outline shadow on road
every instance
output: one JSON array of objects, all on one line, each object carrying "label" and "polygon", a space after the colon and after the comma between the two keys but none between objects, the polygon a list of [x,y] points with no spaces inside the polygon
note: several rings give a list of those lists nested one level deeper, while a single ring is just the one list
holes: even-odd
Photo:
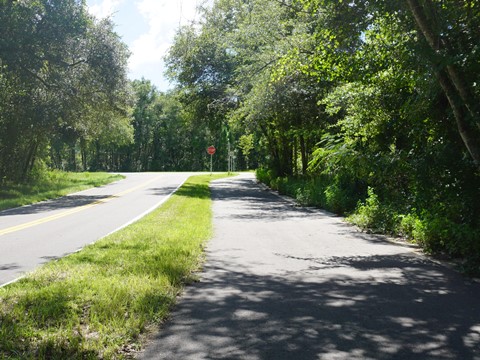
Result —
[{"label": "shadow on road", "polygon": [[[400,256],[342,257],[318,260],[319,268],[348,266],[366,272],[379,272],[392,275],[381,278],[374,276],[356,277],[342,276],[320,277],[314,282],[301,281],[294,276],[290,278],[249,274],[247,269],[231,270],[228,260],[212,262],[207,271],[215,275],[193,286],[179,308],[176,318],[185,320],[168,329],[160,338],[167,345],[168,339],[188,324],[190,341],[201,344],[213,344],[208,356],[199,358],[220,359],[417,359],[480,359],[480,310],[478,303],[480,287],[476,285],[466,287],[457,275],[409,254]],[[191,353],[186,347],[175,349],[177,358],[190,359],[198,355],[198,348],[193,348]],[[225,296],[225,288],[229,294]]]},{"label": "shadow on road", "polygon": [[[208,259],[201,281],[190,286],[173,315],[172,322],[161,331],[155,343],[141,358],[148,359],[343,359],[347,360],[382,359],[447,359],[480,360],[480,284],[465,279],[454,271],[416,255],[404,246],[396,248],[396,254],[343,255],[325,252],[325,256],[306,253],[302,255],[272,249],[274,256],[288,261],[289,269],[267,271],[271,258],[254,257],[255,262],[242,262],[247,251],[256,251],[242,246],[242,241],[207,251]],[[333,224],[342,238],[352,241],[360,234],[359,241],[387,247],[389,243],[381,237],[357,233],[350,225],[342,223],[336,216],[320,210],[299,208],[254,185],[253,179],[234,179],[235,187],[228,181],[215,183],[214,200],[228,202],[229,206],[215,214],[215,218],[231,227],[233,232],[239,232],[242,227],[253,227],[259,220],[278,228],[282,220],[298,220],[298,226],[308,219]],[[255,271],[257,264],[263,270]]]},{"label": "shadow on road", "polygon": [[98,196],[74,195],[69,195],[54,200],[50,200],[35,204],[6,210],[0,211],[0,216],[19,215],[24,215],[40,213],[55,210],[69,209],[86,205],[111,197],[110,195]]},{"label": "shadow on road", "polygon": [[161,196],[165,196],[170,194],[174,192],[177,188],[176,186],[170,186],[172,187],[156,188],[149,189],[152,195]]},{"label": "shadow on road", "polygon": [[[336,215],[320,209],[315,208],[299,207],[292,203],[284,201],[279,201],[280,197],[267,189],[263,190],[256,188],[252,188],[252,180],[246,179],[235,179],[235,187],[229,187],[228,183],[215,184],[216,191],[212,195],[212,199],[217,201],[228,199],[229,202],[240,202],[242,207],[250,209],[250,211],[242,211],[237,214],[228,214],[229,219],[245,222],[250,221],[280,221],[294,217],[295,219],[318,217],[325,217],[338,218]],[[222,214],[218,214],[218,218],[222,219]]]},{"label": "shadow on road", "polygon": [[21,267],[17,264],[15,263],[12,263],[8,264],[0,264],[0,271],[14,270],[19,268]]}]

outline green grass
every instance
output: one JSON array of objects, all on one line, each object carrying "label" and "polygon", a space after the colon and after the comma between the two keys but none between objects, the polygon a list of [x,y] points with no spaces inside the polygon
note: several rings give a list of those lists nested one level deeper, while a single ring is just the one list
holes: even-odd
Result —
[{"label": "green grass", "polygon": [[184,284],[194,280],[194,272],[201,266],[204,244],[212,235],[212,217],[209,181],[226,175],[215,174],[192,177],[162,206],[139,221],[61,260],[49,263],[20,281],[0,289],[0,358],[17,359],[123,359],[139,348],[144,334],[154,324],[158,324],[164,319]]},{"label": "green grass", "polygon": [[34,182],[23,184],[5,184],[0,187],[0,210],[31,204],[41,201],[55,198],[93,187],[104,185],[125,177],[117,174],[99,173],[91,173],[87,172],[81,173],[74,173],[58,171],[50,171]]}]

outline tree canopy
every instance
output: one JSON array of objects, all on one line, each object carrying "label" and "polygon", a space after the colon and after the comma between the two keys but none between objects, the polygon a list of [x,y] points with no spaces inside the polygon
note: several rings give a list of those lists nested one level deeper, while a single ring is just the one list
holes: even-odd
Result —
[{"label": "tree canopy", "polygon": [[239,169],[256,168],[258,177],[276,189],[291,193],[301,203],[317,205],[349,216],[359,226],[412,238],[428,250],[469,258],[469,264],[480,264],[480,146],[480,5],[478,1],[409,0],[405,1],[261,0],[214,0],[212,7],[201,8],[199,21],[179,28],[166,59],[168,77],[176,84],[175,89],[163,94],[147,79],[127,81],[126,70],[129,53],[108,19],[100,21],[88,14],[83,0],[46,0],[24,1],[0,0],[0,181],[24,181],[46,167],[74,170],[148,171],[206,170],[210,161],[205,148],[215,144],[214,169],[227,170],[234,161]]},{"label": "tree canopy", "polygon": [[[74,145],[78,140],[85,144],[92,139],[107,135],[120,141],[129,141],[129,94],[126,75],[126,63],[129,55],[128,50],[115,33],[111,22],[107,20],[98,21],[87,13],[84,2],[77,0],[10,1],[2,0],[0,8],[0,77],[1,81],[0,124],[0,173],[3,180],[17,180],[26,178],[41,159],[45,160],[48,152],[55,153],[54,159],[59,157],[61,144]],[[73,158],[69,167],[76,168]]]},{"label": "tree canopy", "polygon": [[480,194],[480,112],[478,31],[480,18],[480,4],[475,1],[412,0],[404,1],[255,0],[217,0],[211,9],[204,10],[201,22],[180,29],[168,58],[169,74],[177,83],[181,102],[211,127],[228,127],[230,136],[244,149],[248,135],[255,145],[254,159],[262,168],[257,172],[261,178],[280,190],[289,191],[301,201],[320,205],[340,213],[353,214],[352,219],[360,225],[413,238],[430,250],[480,258],[480,208],[477,200]]}]

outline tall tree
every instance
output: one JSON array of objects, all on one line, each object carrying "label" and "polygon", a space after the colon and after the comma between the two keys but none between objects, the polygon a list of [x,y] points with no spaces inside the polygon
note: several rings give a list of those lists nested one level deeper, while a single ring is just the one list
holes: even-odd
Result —
[{"label": "tall tree", "polygon": [[12,92],[10,103],[4,103],[1,137],[0,172],[6,177],[14,180],[25,178],[34,165],[38,156],[45,158],[47,145],[52,135],[66,134],[73,145],[76,139],[84,138],[98,128],[96,118],[91,112],[104,111],[114,113],[114,117],[107,120],[109,122],[126,116],[128,94],[125,90],[128,51],[113,31],[113,25],[107,21],[97,21],[88,14],[84,0],[42,0],[33,2],[13,1],[2,1],[0,9],[0,57],[3,75]]},{"label": "tall tree", "polygon": [[476,41],[480,33],[480,5],[475,1],[453,1],[447,4],[442,1],[423,0],[408,0],[407,3],[420,33],[428,45],[432,63],[435,68],[435,75],[447,98],[454,115],[459,133],[476,166],[480,168],[480,97],[475,88],[478,80],[478,65],[480,60],[477,49]]},{"label": "tall tree", "polygon": [[429,248],[465,254],[478,248],[480,207],[475,200],[479,195],[478,152],[479,134],[479,55],[477,41],[480,17],[478,1],[410,0],[406,1],[260,0],[216,0],[211,11],[206,11],[200,22],[179,34],[170,54],[170,75],[177,80],[186,112],[210,125],[228,126],[229,135],[244,142],[247,134],[253,134],[262,157],[261,165],[269,170],[260,173],[276,187],[290,182],[277,177],[302,175],[311,188],[307,191],[299,190],[303,202],[309,193],[322,205],[339,212],[358,212],[383,231],[404,231],[415,237]]}]

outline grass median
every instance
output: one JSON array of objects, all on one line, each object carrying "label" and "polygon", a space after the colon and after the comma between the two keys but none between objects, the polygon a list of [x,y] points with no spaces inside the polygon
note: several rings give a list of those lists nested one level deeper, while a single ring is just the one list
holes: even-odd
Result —
[{"label": "grass median", "polygon": [[210,181],[227,175],[215,174],[191,177],[165,204],[137,222],[63,259],[49,263],[16,283],[0,289],[0,359],[99,359],[117,359],[128,358],[140,347],[141,337],[152,324],[157,324],[165,318],[184,284],[190,282],[201,264],[204,244],[212,236]]}]

